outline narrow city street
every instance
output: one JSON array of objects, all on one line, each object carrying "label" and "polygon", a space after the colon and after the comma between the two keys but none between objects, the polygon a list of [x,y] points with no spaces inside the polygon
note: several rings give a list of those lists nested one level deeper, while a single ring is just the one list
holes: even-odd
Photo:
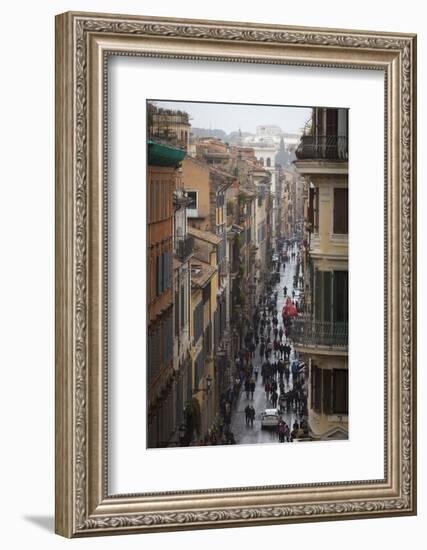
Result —
[{"label": "narrow city street", "polygon": [[[253,398],[253,400],[247,399],[243,384],[232,415],[231,429],[238,444],[266,443],[278,443],[278,435],[276,429],[268,428],[262,428],[260,415],[266,409],[272,408],[271,402],[267,400],[262,381],[261,370],[261,366],[264,358],[260,358],[259,350],[260,343],[256,349],[253,360],[254,367],[258,365],[259,373]],[[278,291],[277,307],[279,323],[278,328],[282,325],[282,319],[281,315],[282,309],[285,303],[285,298],[283,288],[287,286],[287,295],[292,297],[293,283],[293,277],[295,273],[296,263],[296,259],[289,257],[284,270],[282,264],[280,270],[280,282],[273,287],[273,292]],[[282,418],[287,424],[291,430],[295,420],[300,421],[301,415],[292,411],[281,413]],[[245,412],[245,407],[249,404],[253,406],[256,414],[253,426],[246,425]],[[284,379],[285,385],[285,391],[292,389],[292,376],[290,376],[288,385]],[[295,357],[295,353],[292,344],[288,338],[287,342],[291,345],[292,350],[290,356],[291,361]],[[271,360],[275,362],[274,352]],[[289,252],[297,248],[289,248]],[[285,336],[283,336],[283,341],[286,341]]]}]

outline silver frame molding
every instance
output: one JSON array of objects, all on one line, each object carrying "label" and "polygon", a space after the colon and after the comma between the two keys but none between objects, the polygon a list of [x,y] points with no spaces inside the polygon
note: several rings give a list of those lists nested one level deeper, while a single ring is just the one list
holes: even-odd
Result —
[{"label": "silver frame molding", "polygon": [[[56,533],[68,537],[271,524],[279,523],[409,515],[416,514],[416,191],[416,36],[409,34],[323,29],[215,21],[203,21],[69,12],[56,17],[56,511]],[[354,482],[255,487],[109,496],[107,489],[106,314],[106,183],[106,61],[110,55],[129,55],[235,62],[288,64],[355,69],[364,68],[385,71],[385,179],[386,199],[385,222],[386,337],[385,390],[385,479]]]}]

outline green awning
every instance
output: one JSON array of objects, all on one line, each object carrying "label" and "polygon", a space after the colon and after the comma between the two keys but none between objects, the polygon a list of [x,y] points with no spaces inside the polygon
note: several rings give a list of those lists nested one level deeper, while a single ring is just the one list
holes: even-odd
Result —
[{"label": "green awning", "polygon": [[147,146],[147,159],[148,165],[157,166],[171,166],[169,167],[177,166],[180,164],[186,155],[186,151],[162,144],[149,140]]}]

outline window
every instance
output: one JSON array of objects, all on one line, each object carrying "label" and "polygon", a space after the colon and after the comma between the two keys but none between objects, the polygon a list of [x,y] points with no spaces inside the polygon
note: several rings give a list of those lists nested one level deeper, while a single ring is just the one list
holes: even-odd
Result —
[{"label": "window", "polygon": [[316,269],[314,273],[314,309],[315,319],[318,321],[340,323],[348,323],[348,271],[321,271]]},{"label": "window", "polygon": [[195,388],[198,389],[200,381],[203,375],[204,360],[203,357],[203,351],[201,351],[197,356],[194,363],[195,384]]},{"label": "window", "polygon": [[204,286],[202,290],[202,296],[203,304],[205,304],[210,300],[211,296],[211,284],[210,282]]},{"label": "window", "polygon": [[197,192],[195,191],[187,191],[186,193],[188,198],[192,200],[191,201],[187,206],[187,209],[197,210]]},{"label": "window", "polygon": [[272,159],[268,158],[266,160],[266,166],[269,167],[271,166],[271,160]]},{"label": "window", "polygon": [[333,271],[334,285],[333,294],[334,296],[334,321],[339,322],[348,322],[348,271]]},{"label": "window", "polygon": [[329,136],[335,136],[337,135],[338,125],[338,109],[326,109],[326,135]]},{"label": "window", "polygon": [[348,188],[334,188],[334,201],[333,224],[333,230],[334,234],[348,234]]},{"label": "window", "polygon": [[148,385],[152,384],[155,379],[160,371],[161,363],[161,335],[162,327],[159,323],[148,335],[147,341],[148,355],[147,359],[148,359],[147,367],[148,375]]},{"label": "window", "polygon": [[332,287],[332,272],[327,271],[321,272],[323,276],[323,321],[327,322],[331,322],[331,310],[333,306]]},{"label": "window", "polygon": [[185,314],[185,307],[186,303],[185,296],[185,290],[184,285],[182,285],[180,291],[181,289],[180,296],[180,328],[184,327],[186,323]]},{"label": "window", "polygon": [[172,255],[168,249],[166,251],[156,257],[156,295],[159,296],[166,290],[171,287],[172,264],[171,266]]},{"label": "window", "polygon": [[332,370],[328,369],[322,369],[322,376],[323,394],[322,398],[323,414],[332,414]]},{"label": "window", "polygon": [[311,405],[313,409],[317,412],[321,412],[321,405],[322,383],[322,372],[320,368],[312,365],[311,382]]},{"label": "window", "polygon": [[266,236],[266,233],[265,222],[263,222],[258,225],[258,229],[257,233],[258,243],[259,243],[263,242]]},{"label": "window", "polygon": [[319,203],[318,188],[310,187],[309,192],[308,215],[308,221],[311,227],[311,231],[317,233],[319,229]]},{"label": "window", "polygon": [[186,195],[190,200],[188,205],[187,206],[187,216],[190,217],[198,217],[198,192],[196,191],[186,191]]},{"label": "window", "polygon": [[175,291],[174,309],[175,319],[174,326],[175,324],[175,336],[177,337],[179,336],[180,328],[179,318],[180,306],[180,301],[179,296],[180,298],[179,292]]},{"label": "window", "polygon": [[205,359],[206,359],[206,357],[210,355],[212,351],[212,330],[211,323],[209,323],[204,332],[203,345],[203,351]]},{"label": "window", "polygon": [[311,388],[311,406],[316,412],[326,414],[348,414],[348,369],[322,369],[312,365]]},{"label": "window", "polygon": [[319,233],[319,189],[315,187],[314,198],[314,212],[313,210],[314,222],[313,229],[315,233]]},{"label": "window", "polygon": [[222,304],[222,302],[220,302],[220,310],[216,309],[214,312],[214,349],[217,350],[218,348],[221,331],[220,328],[220,312]]},{"label": "window", "polygon": [[333,369],[333,412],[336,414],[348,414],[348,369]]},{"label": "window", "polygon": [[204,313],[203,302],[199,302],[194,310],[193,325],[194,342],[197,343],[200,337],[203,333],[203,324]]},{"label": "window", "polygon": [[314,226],[314,195],[315,189],[313,188],[309,188],[309,196],[308,205],[307,220],[310,225],[310,231],[312,231]]}]

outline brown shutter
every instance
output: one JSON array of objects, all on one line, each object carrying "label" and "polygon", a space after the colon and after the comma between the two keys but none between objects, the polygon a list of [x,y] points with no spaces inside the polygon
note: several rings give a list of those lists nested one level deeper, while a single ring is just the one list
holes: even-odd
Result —
[{"label": "brown shutter", "polygon": [[314,202],[314,232],[317,233],[319,232],[319,189],[315,187]]},{"label": "brown shutter", "polygon": [[327,369],[323,369],[322,374],[323,400],[322,398],[323,412],[325,414],[332,414],[332,374],[331,370]]},{"label": "brown shutter", "polygon": [[308,214],[308,221],[311,226],[310,230],[313,231],[314,227],[314,205],[315,189],[310,187],[309,191],[309,195]]},{"label": "brown shutter", "polygon": [[310,408],[314,409],[314,376],[315,368],[312,364],[310,370]]},{"label": "brown shutter", "polygon": [[314,396],[313,409],[317,412],[321,412],[321,400],[322,386],[321,369],[317,367],[314,367],[314,376],[313,385],[314,393],[313,391]]},{"label": "brown shutter", "polygon": [[348,188],[334,188],[334,228],[333,230],[335,234],[348,234]]},{"label": "brown shutter", "polygon": [[336,414],[348,414],[348,369],[333,369],[333,412]]}]

